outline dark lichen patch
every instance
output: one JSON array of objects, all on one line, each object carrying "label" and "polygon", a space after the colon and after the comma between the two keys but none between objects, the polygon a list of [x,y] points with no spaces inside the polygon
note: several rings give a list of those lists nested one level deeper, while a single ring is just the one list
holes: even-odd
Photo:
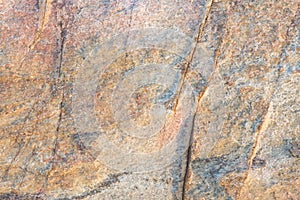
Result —
[{"label": "dark lichen patch", "polygon": [[127,174],[129,173],[125,172],[123,173],[108,175],[110,176],[103,181],[94,187],[94,189],[89,190],[80,194],[76,196],[67,197],[61,198],[58,199],[60,200],[64,200],[79,199],[83,199],[90,196],[97,195],[95,194],[100,193],[107,188],[116,183],[119,182],[119,177]]},{"label": "dark lichen patch", "polygon": [[244,173],[248,168],[248,159],[247,155],[249,154],[251,148],[251,144],[243,148],[239,148],[234,152],[216,157],[204,158],[203,159],[199,158],[193,160],[191,164],[194,175],[199,177],[200,183],[194,188],[188,192],[192,195],[199,196],[203,195],[207,197],[213,198],[226,197],[227,200],[233,198],[228,194],[223,186],[221,186],[220,181],[229,174],[233,172],[240,174]]},{"label": "dark lichen patch", "polygon": [[260,167],[265,167],[266,165],[266,161],[257,157],[255,157],[252,163],[251,169],[252,168],[253,169],[262,168]]},{"label": "dark lichen patch", "polygon": [[285,141],[285,145],[286,149],[288,152],[289,156],[296,157],[296,158],[300,158],[300,142],[298,141],[294,138],[295,139],[286,139]]},{"label": "dark lichen patch", "polygon": [[94,141],[95,141],[99,134],[100,133],[94,132],[88,132],[86,133],[77,133],[73,135],[72,134],[72,139],[76,146],[79,150],[86,150],[90,149],[90,144]]},{"label": "dark lichen patch", "polygon": [[46,199],[45,194],[41,193],[31,194],[20,194],[13,192],[9,192],[11,193],[6,193],[0,194],[0,199],[11,200],[29,200],[27,199],[35,200],[39,200]]}]

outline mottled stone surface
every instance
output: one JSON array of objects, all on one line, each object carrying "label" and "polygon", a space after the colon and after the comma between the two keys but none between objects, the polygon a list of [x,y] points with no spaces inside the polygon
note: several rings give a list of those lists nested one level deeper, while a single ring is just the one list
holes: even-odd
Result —
[{"label": "mottled stone surface", "polygon": [[167,0],[162,1],[150,0],[95,1],[39,0],[18,1],[14,0],[0,1],[0,192],[0,199],[300,199],[300,13],[299,2],[293,0],[275,1]]}]

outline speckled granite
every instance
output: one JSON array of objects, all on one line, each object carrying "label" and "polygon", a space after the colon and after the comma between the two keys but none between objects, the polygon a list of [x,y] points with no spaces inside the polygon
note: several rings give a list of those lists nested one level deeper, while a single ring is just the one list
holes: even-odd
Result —
[{"label": "speckled granite", "polygon": [[300,199],[300,13],[299,2],[294,0],[278,1],[165,0],[80,1],[50,0],[7,1],[1,0],[0,6],[0,199],[241,199]]}]

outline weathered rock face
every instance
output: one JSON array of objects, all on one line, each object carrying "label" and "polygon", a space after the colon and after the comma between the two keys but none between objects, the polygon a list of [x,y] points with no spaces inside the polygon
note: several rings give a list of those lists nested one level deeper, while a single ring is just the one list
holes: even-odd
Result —
[{"label": "weathered rock face", "polygon": [[0,67],[0,117],[0,199],[300,199],[300,37],[300,10],[298,1],[152,1],[100,1],[31,0],[22,2],[14,1],[0,1]]}]

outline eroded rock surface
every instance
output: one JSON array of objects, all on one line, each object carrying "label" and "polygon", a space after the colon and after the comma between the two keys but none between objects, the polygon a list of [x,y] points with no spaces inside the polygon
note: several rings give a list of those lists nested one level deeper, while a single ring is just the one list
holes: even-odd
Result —
[{"label": "eroded rock surface", "polygon": [[0,1],[0,166],[0,199],[300,199],[300,45],[300,10],[298,1],[215,1],[211,0],[167,1],[142,0],[104,1],[29,0],[25,1]]}]

